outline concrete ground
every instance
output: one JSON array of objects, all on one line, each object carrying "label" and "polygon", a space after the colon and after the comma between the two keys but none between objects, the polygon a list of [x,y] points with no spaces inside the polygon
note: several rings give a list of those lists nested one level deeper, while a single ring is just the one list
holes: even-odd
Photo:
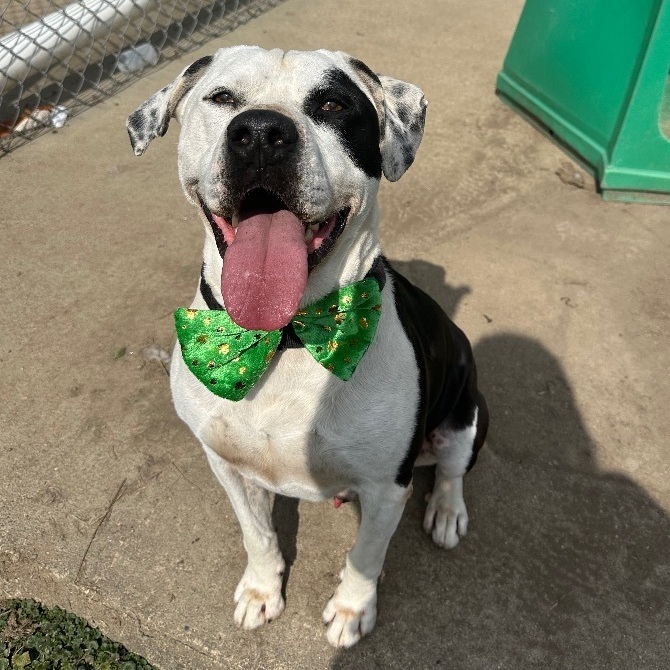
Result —
[{"label": "concrete ground", "polygon": [[[602,202],[593,189],[567,185],[555,174],[566,160],[562,153],[496,99],[493,87],[523,2],[430,0],[419,3],[345,0],[290,0],[194,54],[151,74],[117,96],[2,160],[2,334],[0,338],[0,585],[4,596],[31,596],[72,609],[162,668],[169,669],[382,668],[660,670],[670,667],[670,525],[669,448],[670,208]],[[131,152],[123,125],[127,114],[198,56],[235,42],[303,49],[326,47],[350,51],[379,71],[419,84],[430,101],[426,134],[414,167],[397,183],[382,186],[382,237],[388,257],[437,298],[471,337],[493,418],[488,445],[466,483],[471,532],[453,553],[435,548],[421,529],[424,496],[430,485],[431,472],[417,472],[413,497],[390,547],[380,591],[380,614],[375,632],[351,651],[335,651],[327,645],[320,615],[357,530],[355,508],[279,500],[274,511],[290,569],[286,611],[279,620],[256,632],[239,632],[232,623],[232,593],[246,563],[238,528],[225,494],[214,481],[200,448],[172,411],[166,372],[154,353],[173,344],[172,310],[190,301],[198,276],[202,230],[178,187],[175,162],[176,126],[139,160]]]}]

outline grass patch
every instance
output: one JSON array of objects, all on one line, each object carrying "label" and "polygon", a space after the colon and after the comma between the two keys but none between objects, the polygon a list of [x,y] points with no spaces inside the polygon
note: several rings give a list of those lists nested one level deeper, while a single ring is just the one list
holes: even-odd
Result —
[{"label": "grass patch", "polygon": [[159,670],[143,658],[129,651],[122,645],[108,638],[98,629],[91,626],[83,619],[58,607],[48,608],[31,599],[11,599],[0,602],[0,670]]}]

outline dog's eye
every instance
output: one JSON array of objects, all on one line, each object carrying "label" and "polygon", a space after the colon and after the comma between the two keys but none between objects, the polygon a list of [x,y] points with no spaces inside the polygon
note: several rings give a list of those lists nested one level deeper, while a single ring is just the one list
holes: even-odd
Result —
[{"label": "dog's eye", "polygon": [[321,105],[321,110],[327,112],[338,112],[343,110],[344,108],[343,104],[333,99],[329,99]]},{"label": "dog's eye", "polygon": [[213,94],[208,99],[217,104],[224,105],[232,105],[236,103],[236,101],[232,94],[227,91],[223,90],[224,91],[219,91]]}]

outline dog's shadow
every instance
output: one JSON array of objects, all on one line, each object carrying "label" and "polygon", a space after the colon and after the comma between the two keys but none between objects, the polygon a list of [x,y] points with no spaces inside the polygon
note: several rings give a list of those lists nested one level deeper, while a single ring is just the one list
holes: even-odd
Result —
[{"label": "dog's shadow", "polygon": [[[448,668],[452,670],[506,668],[582,668],[616,670],[635,668],[654,670],[670,667],[667,633],[670,624],[670,519],[639,486],[626,477],[601,471],[595,461],[596,446],[586,431],[561,363],[538,341],[516,334],[499,334],[483,338],[474,347],[481,386],[491,410],[491,426],[487,443],[474,470],[466,478],[465,496],[471,518],[468,535],[454,551],[438,550],[421,529],[425,498],[432,484],[432,469],[415,469],[414,492],[390,546],[379,590],[378,622],[375,631],[352,649],[338,652],[331,663],[333,670],[380,668]],[[437,299],[451,316],[467,289],[446,286],[442,269],[421,261],[394,265]]]}]

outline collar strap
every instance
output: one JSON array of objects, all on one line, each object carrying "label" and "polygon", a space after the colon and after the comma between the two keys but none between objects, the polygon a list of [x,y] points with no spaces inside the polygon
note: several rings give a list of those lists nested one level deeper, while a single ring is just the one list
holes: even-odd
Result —
[{"label": "collar strap", "polygon": [[[200,289],[201,294],[209,310],[223,310],[224,308],[216,299],[210,286],[205,279],[204,274],[205,265],[204,262],[201,268]],[[289,348],[300,348],[304,346],[301,340],[297,337],[292,323],[290,323],[282,329],[282,336],[277,351]],[[385,258],[380,255],[375,260],[365,278],[374,278],[377,282],[381,292],[386,284]]]}]

